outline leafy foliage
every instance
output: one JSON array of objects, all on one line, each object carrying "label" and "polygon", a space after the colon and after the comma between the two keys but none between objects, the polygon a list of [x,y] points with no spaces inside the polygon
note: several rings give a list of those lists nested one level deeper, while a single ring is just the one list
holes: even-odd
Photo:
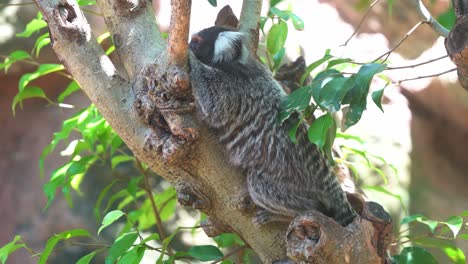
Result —
[{"label": "leafy foliage", "polygon": [[[95,204],[94,212],[97,222],[102,223],[96,235],[110,232],[111,226],[119,231],[110,245],[98,245],[97,249],[80,258],[76,264],[90,264],[98,253],[107,252],[105,263],[140,263],[146,250],[157,250],[160,254],[156,263],[173,263],[179,259],[206,261],[219,261],[226,256],[223,251],[238,252],[239,262],[250,263],[252,252],[238,235],[231,233],[222,234],[214,238],[215,245],[193,245],[185,250],[175,250],[171,244],[182,231],[189,229],[193,234],[198,227],[186,228],[178,227],[167,236],[162,226],[176,215],[176,191],[136,159],[94,106],[90,105],[64,121],[60,130],[53,134],[51,142],[43,151],[39,161],[40,174],[44,177],[44,164],[48,156],[62,144],[67,145],[60,153],[68,160],[52,173],[43,188],[48,201],[46,208],[50,207],[60,190],[72,207],[73,203],[72,191],[80,194],[80,185],[89,169],[96,164],[105,165],[112,172],[123,166],[131,166],[136,172],[127,178],[115,178],[102,189]],[[308,139],[322,150],[331,160],[333,143],[336,138],[357,142],[362,147],[341,146],[345,154],[342,161],[359,176],[355,166],[359,161],[382,177],[383,185],[365,186],[365,189],[376,191],[398,199],[406,212],[402,197],[384,186],[388,183],[387,174],[376,165],[376,161],[397,171],[381,157],[371,153],[363,147],[365,142],[359,137],[337,132],[338,125],[332,115],[342,110],[343,115],[342,130],[357,124],[366,108],[368,97],[383,111],[381,99],[388,85],[369,94],[372,80],[386,69],[386,65],[375,63],[359,64],[348,58],[334,56],[327,49],[323,56],[308,65],[299,82],[300,88],[284,98],[279,119],[282,123],[295,113],[300,116],[299,121],[290,132],[290,137],[294,142],[297,128],[305,120],[311,118],[320,109],[321,113],[308,127]],[[36,65],[35,70],[22,76],[19,81],[18,92],[12,103],[13,114],[26,99],[35,98],[45,99],[50,105],[61,106],[70,95],[80,90],[79,84],[66,74],[63,65],[40,63],[36,60],[42,50],[51,44],[50,35],[45,30],[47,24],[39,12],[16,37],[24,38],[37,37],[31,52],[16,50],[6,56],[0,67],[6,74],[14,63],[25,63]],[[401,235],[395,243],[401,245],[412,242],[412,246],[403,247],[401,253],[393,257],[396,263],[438,263],[426,248],[436,248],[444,252],[450,263],[466,263],[465,254],[451,242],[455,239],[468,240],[467,223],[468,211],[441,221],[433,220],[421,214],[407,216],[401,221],[401,225],[424,225],[429,231],[424,234]],[[282,10],[277,6],[283,0],[271,0],[268,15],[261,18],[260,28],[265,36],[265,55],[262,59],[274,73],[279,68],[285,58],[285,47],[290,25],[296,30],[304,30],[304,21],[290,10]],[[82,229],[71,229],[51,236],[39,256],[39,263],[46,263],[59,243],[75,243],[75,239],[94,238],[89,231]],[[70,79],[70,83],[55,99],[49,98],[43,88],[31,84],[34,80],[50,74],[59,74]],[[4,264],[12,253],[23,248],[33,253],[20,236],[16,236],[13,240],[0,248],[0,262]],[[439,21],[445,25],[453,24],[453,9],[439,17]],[[150,177],[161,182],[156,193],[149,182]],[[79,6],[96,5],[95,0],[78,0]],[[110,39],[110,33],[106,32],[97,38],[99,44]],[[115,48],[111,43],[105,54],[110,54]],[[348,156],[359,157],[354,162],[349,161]],[[211,5],[216,6],[217,0],[207,0]],[[349,68],[358,70],[350,73],[342,71]],[[223,259],[221,263],[235,263],[229,259]],[[314,79],[308,82],[310,75]]]}]

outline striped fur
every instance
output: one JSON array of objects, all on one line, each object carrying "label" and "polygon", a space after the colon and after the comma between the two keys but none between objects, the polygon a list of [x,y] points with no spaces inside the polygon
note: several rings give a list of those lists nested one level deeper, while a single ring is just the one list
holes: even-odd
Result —
[{"label": "striped fur", "polygon": [[[266,68],[250,56],[228,62],[229,67],[214,65],[205,65],[191,55],[190,62],[193,93],[198,104],[198,111],[202,120],[217,133],[220,142],[225,148],[227,156],[232,164],[241,168],[246,172],[249,192],[255,204],[265,210],[258,214],[257,223],[265,223],[276,220],[279,216],[289,219],[304,211],[312,209],[318,210],[333,218],[342,225],[347,225],[357,215],[348,202],[345,194],[325,158],[314,145],[308,142],[306,125],[300,126],[297,132],[299,144],[294,144],[287,135],[295,120],[289,120],[281,125],[278,119],[280,103],[285,94]],[[230,56],[236,59],[243,56]]]}]

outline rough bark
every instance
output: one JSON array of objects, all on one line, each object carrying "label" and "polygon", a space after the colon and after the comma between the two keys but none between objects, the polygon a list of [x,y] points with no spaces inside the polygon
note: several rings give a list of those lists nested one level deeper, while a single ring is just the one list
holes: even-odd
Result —
[{"label": "rough bark", "polygon": [[[157,28],[152,9],[146,0],[97,0],[126,72],[119,74],[94,37],[86,20],[75,1],[69,0],[35,0],[48,23],[54,50],[61,61],[78,82],[84,91],[138,159],[148,164],[150,168],[173,184],[178,191],[179,202],[192,206],[206,213],[214,224],[207,232],[212,235],[227,231],[238,233],[266,264],[286,257],[286,225],[274,224],[258,227],[251,224],[254,214],[250,200],[246,194],[245,177],[236,169],[227,163],[222,151],[208,129],[197,123],[193,113],[193,99],[190,93],[189,80],[185,63],[187,58],[186,39],[189,1],[173,1],[173,11],[172,24],[181,23],[171,28],[170,47],[166,45]],[[239,28],[253,38],[258,22],[261,1],[245,1]],[[366,237],[370,241],[382,232],[370,225],[350,231],[356,237]],[[327,230],[331,226],[337,228],[333,221],[324,216],[318,217],[312,212],[311,219]],[[374,256],[382,251],[375,246],[367,248],[368,252],[358,251],[362,254]],[[329,249],[337,248],[341,242],[337,239],[328,243],[336,244]],[[349,246],[353,245],[350,237]],[[353,243],[361,243],[362,239]],[[327,262],[326,257],[321,260]]]},{"label": "rough bark", "polygon": [[445,41],[447,53],[452,61],[456,64],[457,68],[458,78],[461,85],[468,91],[468,2],[461,0],[454,0],[454,7],[455,13],[457,17],[456,22]]}]

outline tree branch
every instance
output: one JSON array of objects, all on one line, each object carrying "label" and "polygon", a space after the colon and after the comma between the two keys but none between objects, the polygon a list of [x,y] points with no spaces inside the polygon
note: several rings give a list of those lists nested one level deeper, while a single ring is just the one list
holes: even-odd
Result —
[{"label": "tree branch", "polygon": [[247,34],[249,40],[249,44],[247,45],[253,54],[257,54],[256,53],[258,47],[259,29],[260,15],[262,7],[262,0],[244,0],[243,3],[239,23],[238,27],[239,31]]},{"label": "tree branch", "polygon": [[169,59],[174,62],[177,66],[185,67],[187,63],[188,45],[188,38],[190,22],[191,4],[191,0],[171,0],[171,7],[172,11],[171,15],[170,30],[167,49],[169,55]]},{"label": "tree branch", "polygon": [[112,38],[118,54],[127,72],[131,80],[145,66],[154,62],[155,58],[163,51],[166,44],[158,29],[153,10],[146,0],[97,0],[97,3],[104,17],[106,25],[112,34]]},{"label": "tree branch", "polygon": [[446,38],[448,35],[449,31],[436,20],[432,17],[430,13],[421,1],[422,0],[410,0],[411,5],[413,6],[418,13],[421,18],[434,29],[435,32],[442,36]]}]

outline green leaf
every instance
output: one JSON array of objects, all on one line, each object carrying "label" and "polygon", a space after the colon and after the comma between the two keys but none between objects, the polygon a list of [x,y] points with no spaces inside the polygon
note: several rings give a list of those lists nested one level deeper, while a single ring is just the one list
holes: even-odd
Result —
[{"label": "green leaf", "polygon": [[320,92],[318,103],[321,106],[327,109],[329,113],[332,113],[340,110],[341,104],[340,104],[343,97],[344,97],[351,87],[346,86],[345,84],[349,78],[338,76],[325,84]]},{"label": "green leaf", "polygon": [[180,230],[180,227],[178,227],[174,232],[163,240],[163,247],[160,253],[160,257],[158,258],[156,263],[162,263],[166,250],[168,246],[172,241],[176,235],[177,235]]},{"label": "green leaf", "polygon": [[160,238],[159,234],[155,233],[152,234],[144,239],[140,242],[140,245],[142,245],[150,241],[157,240],[155,241],[160,240]]},{"label": "green leaf", "polygon": [[468,234],[459,234],[457,238],[463,239],[464,240],[468,240]]},{"label": "green leaf", "polygon": [[308,138],[311,143],[315,144],[318,148],[322,149],[325,143],[327,138],[327,134],[328,130],[332,127],[334,120],[333,122],[333,118],[330,113],[320,116],[320,117],[313,121],[309,129],[308,130]]},{"label": "green leaf", "polygon": [[436,248],[440,250],[445,253],[446,256],[450,259],[452,263],[459,264],[466,264],[466,259],[464,254],[462,250],[461,250],[450,242],[443,240],[437,239],[435,238],[425,237],[420,239],[414,240],[415,244],[420,246]]},{"label": "green leaf", "polygon": [[125,162],[132,161],[135,159],[133,156],[125,155],[119,155],[112,157],[111,163],[111,167],[113,171],[116,167],[118,165],[121,163]]},{"label": "green leaf", "polygon": [[213,7],[217,7],[217,0],[208,0],[208,1]]},{"label": "green leaf", "polygon": [[219,248],[226,248],[231,247],[237,245],[242,246],[246,244],[242,241],[242,240],[237,234],[231,233],[224,233],[222,234],[217,236],[213,238],[217,244]]},{"label": "green leaf", "polygon": [[283,1],[284,0],[270,0],[270,5],[271,7],[275,6],[279,3]]},{"label": "green leaf", "polygon": [[283,11],[275,7],[271,7],[270,10],[270,12],[274,15],[278,17],[282,20],[285,21],[289,20],[290,16],[290,12],[288,11]]},{"label": "green leaf", "polygon": [[279,116],[280,122],[282,123],[289,118],[292,113],[297,112],[299,113],[304,111],[309,105],[311,100],[312,95],[310,86],[304,86],[294,91],[290,94],[282,99],[281,104],[281,110]]},{"label": "green leaf", "polygon": [[17,250],[27,246],[23,243],[18,243],[17,245],[17,242],[22,240],[21,236],[18,235],[9,243],[0,248],[0,260],[2,264],[5,264],[9,256],[10,255]]},{"label": "green leaf", "polygon": [[5,70],[5,72],[6,74],[10,66],[16,62],[27,59],[31,58],[31,56],[26,51],[20,50],[16,50],[9,54],[8,57],[7,56],[2,64],[0,64],[0,70],[4,68]]},{"label": "green leaf", "polygon": [[343,118],[343,125],[342,130],[345,130],[355,124],[359,121],[361,117],[363,112],[366,108],[367,101],[366,101],[371,81],[374,75],[382,71],[386,68],[386,64],[382,64],[370,63],[372,64],[367,64],[361,67],[357,73],[351,76],[348,80],[345,85],[352,87],[342,101],[342,104],[349,103],[350,105],[348,111],[345,112]]},{"label": "green leaf", "polygon": [[303,121],[303,119],[298,120],[296,123],[292,128],[288,130],[288,135],[291,140],[294,144],[297,144],[297,137],[296,139],[297,130],[302,123]]},{"label": "green leaf", "polygon": [[376,105],[383,113],[384,111],[381,102],[383,94],[385,89],[388,85],[388,82],[382,89],[374,91],[371,95],[372,99]]},{"label": "green leaf", "polygon": [[274,66],[273,67],[275,70],[278,69],[285,55],[285,49],[286,48],[282,47],[279,52],[273,55]]},{"label": "green leaf", "polygon": [[28,88],[21,91],[17,94],[15,96],[12,103],[12,109],[13,115],[15,115],[15,111],[17,104],[20,104],[21,107],[23,101],[27,99],[36,98],[42,98],[48,100],[46,101],[50,101],[45,94],[43,90],[39,87],[28,87]]},{"label": "green leaf", "polygon": [[201,261],[211,261],[216,260],[223,257],[224,256],[222,252],[217,247],[210,245],[205,245],[203,246],[193,246],[188,252],[188,254],[192,257]]},{"label": "green leaf", "polygon": [[323,57],[320,59],[310,64],[306,69],[304,73],[301,77],[299,82],[301,86],[305,83],[304,82],[314,69],[321,65],[323,63],[327,61],[334,56],[329,55],[330,51],[331,50],[327,49]]},{"label": "green leaf", "polygon": [[393,257],[397,264],[435,264],[439,263],[436,260],[429,252],[422,248],[418,247],[405,247],[399,255]]},{"label": "green leaf", "polygon": [[408,224],[412,222],[414,222],[421,218],[427,218],[424,215],[420,214],[415,214],[413,215],[407,216],[400,221],[400,225]]},{"label": "green leaf", "polygon": [[79,0],[78,3],[80,6],[91,5],[95,5],[96,3],[96,1],[94,0]]},{"label": "green leaf", "polygon": [[300,30],[300,31],[304,30],[304,21],[298,16],[293,13],[291,13],[289,14],[292,20],[293,25],[296,30]]},{"label": "green leaf", "polygon": [[134,247],[123,255],[119,260],[117,263],[120,264],[139,264],[142,259],[143,258],[146,247]]},{"label": "green leaf", "polygon": [[42,76],[55,72],[60,71],[64,69],[64,66],[60,64],[41,64],[34,72],[25,74],[20,78],[19,83],[19,90],[20,92],[25,89],[28,84],[32,81]]},{"label": "green leaf", "polygon": [[287,23],[281,22],[280,23],[272,25],[272,26],[269,31],[267,38],[267,48],[268,52],[272,55],[278,53],[284,46],[287,37],[288,31]]},{"label": "green leaf", "polygon": [[48,240],[45,247],[44,251],[40,254],[40,257],[38,263],[40,264],[44,264],[47,262],[48,258],[58,243],[63,240],[67,240],[71,238],[78,237],[92,237],[87,230],[81,229],[76,229],[72,230],[68,230],[55,235],[49,239]]},{"label": "green leaf", "polygon": [[455,24],[456,18],[453,7],[450,7],[448,10],[441,14],[436,18],[439,23],[443,26],[449,30],[452,29],[454,24]]},{"label": "green leaf", "polygon": [[332,165],[336,164],[335,163],[332,152],[333,148],[334,141],[336,137],[336,134],[337,128],[335,120],[333,118],[332,122],[333,120],[332,126],[328,129],[325,143],[322,149],[328,159],[329,163]]},{"label": "green leaf", "polygon": [[108,193],[114,184],[118,182],[120,180],[114,180],[102,189],[99,195],[97,200],[93,212],[94,210],[95,216],[97,221],[99,221],[101,217],[100,215],[101,211],[101,205],[104,198]]},{"label": "green leaf", "polygon": [[75,81],[71,81],[73,82],[70,82],[65,90],[61,92],[57,98],[57,101],[60,103],[62,103],[66,97],[70,96],[73,93],[81,89],[80,88],[79,84]]},{"label": "green leaf", "polygon": [[93,259],[96,254],[101,252],[102,250],[103,249],[100,249],[96,250],[80,258],[76,263],[77,264],[89,264],[92,259]]},{"label": "green leaf", "polygon": [[342,58],[340,59],[330,60],[327,65],[327,69],[330,69],[337,65],[343,64],[347,63],[352,62],[352,59],[346,58]]},{"label": "green leaf", "polygon": [[24,38],[28,38],[29,37],[33,34],[46,27],[47,27],[47,23],[44,20],[40,19],[33,19],[27,24],[25,29],[23,32],[16,34],[16,37]]},{"label": "green leaf", "polygon": [[38,57],[39,57],[40,52],[43,47],[49,45],[51,42],[49,35],[49,33],[48,32],[43,34],[37,38],[35,44],[33,48],[33,53],[35,50],[35,56]]},{"label": "green leaf", "polygon": [[130,180],[127,186],[128,193],[135,199],[136,197],[136,195],[140,181],[143,179],[143,176],[138,176],[140,177],[135,177]]},{"label": "green leaf", "polygon": [[463,225],[463,218],[459,216],[452,216],[444,222],[440,222],[448,226],[452,232],[454,238],[457,236]]},{"label": "green leaf", "polygon": [[105,260],[105,264],[112,264],[119,258],[127,252],[127,251],[133,244],[138,237],[138,233],[136,232],[129,232],[131,233],[126,233],[120,236],[116,239],[114,243],[109,250],[108,255]]},{"label": "green leaf", "polygon": [[121,218],[124,214],[122,211],[118,210],[108,212],[104,217],[101,226],[98,231],[98,235],[99,235],[101,231],[116,221]]},{"label": "green leaf", "polygon": [[315,102],[319,102],[321,101],[320,97],[323,89],[327,84],[336,78],[341,78],[342,74],[336,70],[334,69],[329,69],[318,73],[315,77],[310,86],[311,86],[311,92]]}]

